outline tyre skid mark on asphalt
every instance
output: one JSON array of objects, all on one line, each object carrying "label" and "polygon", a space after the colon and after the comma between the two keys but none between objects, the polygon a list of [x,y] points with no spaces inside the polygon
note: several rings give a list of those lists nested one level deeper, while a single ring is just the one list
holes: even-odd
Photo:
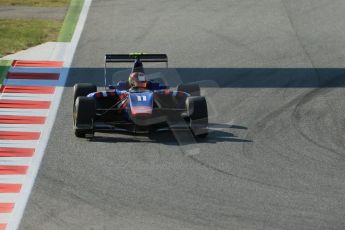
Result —
[{"label": "tyre skid mark on asphalt", "polygon": [[[268,126],[269,122],[271,122],[285,111],[286,111],[290,108],[294,108],[299,101],[306,95],[306,93],[302,93],[304,94],[298,95],[294,98],[290,100],[278,108],[272,111],[263,117],[258,120],[252,128],[250,128],[245,138],[247,139],[254,140],[257,135]],[[242,147],[242,151],[244,156],[250,159],[253,155],[251,151],[252,145],[243,145]]]},{"label": "tyre skid mark on asphalt", "polygon": [[[268,183],[259,181],[254,179],[249,178],[237,175],[231,172],[218,168],[207,163],[199,159],[195,156],[191,155],[187,156],[196,163],[204,167],[217,173],[221,174],[225,176],[228,176],[239,179],[239,180],[243,180],[256,184],[260,186],[264,186],[269,187],[283,191],[291,191],[288,188],[281,186]],[[299,191],[294,191],[297,192]]]},{"label": "tyre skid mark on asphalt", "polygon": [[30,170],[30,166],[34,163],[36,148],[37,150],[51,108],[62,71],[63,62],[47,61],[13,61],[13,62],[3,86],[0,89],[0,173],[0,230],[5,230],[10,228],[11,223],[20,219],[20,212],[15,212],[16,208],[16,203],[23,199],[25,187],[27,184],[27,178],[33,176]]},{"label": "tyre skid mark on asphalt", "polygon": [[316,140],[314,140],[311,138],[299,127],[297,122],[293,122],[297,120],[298,114],[299,111],[301,107],[309,102],[314,98],[318,96],[320,96],[327,93],[331,91],[333,89],[328,88],[324,89],[325,88],[319,88],[321,89],[316,89],[305,95],[305,97],[300,101],[298,103],[295,107],[294,111],[292,113],[292,118],[295,119],[292,123],[295,129],[304,139],[320,148],[330,152],[336,155],[337,159],[343,161],[345,160],[345,156],[343,152],[339,152],[331,147],[321,144]]},{"label": "tyre skid mark on asphalt", "polygon": [[[255,134],[257,134],[259,130],[263,130],[267,126],[269,122],[273,120],[283,112],[287,110],[287,108],[295,107],[304,97],[310,94],[308,93],[304,93],[289,101],[285,104],[279,108],[270,113],[266,116],[259,120],[255,125],[255,127],[251,128],[245,138],[247,140],[254,140]],[[290,188],[283,186],[265,182],[259,180],[237,175],[235,173],[225,170],[216,167],[212,165],[197,158],[197,156],[190,155],[189,158],[201,166],[220,174],[231,177],[236,178],[240,180],[244,180],[261,186],[269,187],[283,191],[292,191]],[[243,154],[248,158],[250,158],[252,154],[250,153],[250,149],[247,149],[252,146],[244,145],[243,144],[242,149]],[[293,192],[306,194],[306,192],[298,191],[293,189]],[[311,192],[307,194],[313,195]]]},{"label": "tyre skid mark on asphalt", "polygon": [[[344,154],[335,150],[330,147],[323,145],[309,137],[303,130],[296,121],[298,116],[298,113],[302,106],[315,99],[315,97],[319,97],[335,89],[327,88],[326,84],[324,85],[320,85],[320,87],[304,92],[291,100],[283,104],[282,106],[266,115],[255,124],[255,126],[249,129],[250,131],[245,138],[250,139],[255,139],[255,136],[259,136],[259,134],[264,132],[263,130],[269,126],[271,122],[278,118],[281,114],[287,111],[291,111],[291,123],[294,128],[300,136],[300,140],[304,140],[311,143],[320,148],[332,152],[333,154],[337,154],[341,161],[344,161]],[[267,183],[263,183],[258,180],[248,180],[256,183],[284,190],[290,190],[288,191],[299,193],[311,195],[315,195],[314,191],[308,191],[298,190],[286,187],[279,186],[272,184]],[[195,161],[210,169],[212,169],[224,174],[237,177],[237,176],[222,170],[218,170],[218,169],[208,165],[201,161],[193,159]],[[252,155],[252,150],[250,145],[243,145],[242,150],[243,154],[249,159]],[[247,180],[247,178],[239,178],[243,179]],[[341,193],[338,194],[341,198]],[[328,197],[325,194],[324,197]],[[276,153],[279,154],[279,152]]]}]

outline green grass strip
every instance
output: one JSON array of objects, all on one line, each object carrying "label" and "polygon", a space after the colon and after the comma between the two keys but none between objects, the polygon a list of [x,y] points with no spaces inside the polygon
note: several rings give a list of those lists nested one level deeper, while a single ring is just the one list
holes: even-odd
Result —
[{"label": "green grass strip", "polygon": [[45,20],[41,20],[5,19],[0,19],[0,57],[22,50],[41,44],[48,41],[56,41],[61,27],[62,25],[62,21]]},{"label": "green grass strip", "polygon": [[66,6],[69,2],[69,0],[0,0],[0,5],[13,6],[25,6],[44,7],[57,7]]},{"label": "green grass strip", "polygon": [[0,85],[2,85],[3,81],[5,78],[7,74],[9,68],[10,68],[12,61],[10,60],[0,60]]},{"label": "green grass strip", "polygon": [[58,42],[70,42],[73,36],[75,28],[79,18],[79,15],[81,11],[83,6],[84,0],[71,0],[71,2],[68,10],[61,30],[58,38]]}]

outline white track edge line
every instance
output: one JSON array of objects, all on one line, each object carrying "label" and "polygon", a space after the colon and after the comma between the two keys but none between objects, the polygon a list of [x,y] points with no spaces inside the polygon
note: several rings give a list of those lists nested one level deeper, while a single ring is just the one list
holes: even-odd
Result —
[{"label": "white track edge line", "polygon": [[[16,203],[15,208],[13,212],[13,216],[17,217],[7,225],[7,230],[17,230],[24,213],[28,199],[32,190],[43,156],[49,140],[50,135],[57,113],[61,99],[63,91],[63,87],[57,87],[55,93],[55,97],[53,101],[53,104],[49,112],[48,120],[43,132],[42,138],[41,138],[32,161],[32,165],[30,167],[24,184],[21,193],[21,195]],[[64,86],[69,72],[69,68],[71,65],[73,60],[74,54],[78,44],[88,13],[92,0],[85,0],[81,13],[80,13],[78,22],[71,42],[64,57],[64,67],[60,76],[59,82]]]}]

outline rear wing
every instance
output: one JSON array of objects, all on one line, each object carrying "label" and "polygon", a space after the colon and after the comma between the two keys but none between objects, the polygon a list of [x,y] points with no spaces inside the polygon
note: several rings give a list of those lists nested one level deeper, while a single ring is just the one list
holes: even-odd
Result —
[{"label": "rear wing", "polygon": [[168,68],[168,58],[166,54],[155,54],[135,53],[131,53],[127,54],[105,54],[104,65],[104,77],[105,89],[107,85],[106,73],[107,74],[106,70],[107,68],[107,63],[133,63],[138,60],[140,60],[140,62],[151,62],[162,63],[166,63],[166,68]]},{"label": "rear wing", "polygon": [[138,59],[142,62],[163,62],[168,63],[168,58],[166,54],[149,54],[137,53],[134,53],[130,54],[106,54],[105,57],[105,63],[122,63],[133,62]]}]

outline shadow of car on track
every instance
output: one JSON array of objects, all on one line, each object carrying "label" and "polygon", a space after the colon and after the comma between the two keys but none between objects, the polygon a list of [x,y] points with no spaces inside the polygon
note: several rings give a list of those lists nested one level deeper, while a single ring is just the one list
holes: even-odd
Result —
[{"label": "shadow of car on track", "polygon": [[[216,84],[206,85],[206,87],[227,88],[319,88],[328,87],[345,88],[345,68],[171,68],[167,69],[157,68],[146,68],[147,74],[159,72],[164,76],[165,81],[169,86],[174,87],[181,83],[191,83],[196,82],[211,81]],[[69,74],[65,87],[73,87],[74,83],[85,82],[91,82],[100,87],[104,87],[104,80],[103,78],[104,68],[71,68]],[[129,75],[123,74],[116,74],[127,68],[108,68],[108,82],[114,81],[127,80]]]},{"label": "shadow of car on track", "polygon": [[[119,142],[124,143],[137,143],[135,142],[144,143],[156,143],[175,146],[182,145],[200,144],[205,143],[214,144],[222,142],[227,142],[248,143],[253,142],[252,140],[242,139],[230,132],[229,133],[229,129],[237,129],[246,130],[247,128],[243,126],[236,125],[220,124],[214,124],[210,124],[211,127],[217,127],[217,129],[211,128],[207,137],[203,138],[190,138],[192,134],[188,131],[181,131],[173,132],[169,130],[158,131],[153,133],[145,134],[129,134],[131,133],[121,134],[109,132],[105,133],[97,132],[93,138],[89,139],[90,142],[119,143]],[[182,142],[178,140],[182,138],[184,141]]]}]

